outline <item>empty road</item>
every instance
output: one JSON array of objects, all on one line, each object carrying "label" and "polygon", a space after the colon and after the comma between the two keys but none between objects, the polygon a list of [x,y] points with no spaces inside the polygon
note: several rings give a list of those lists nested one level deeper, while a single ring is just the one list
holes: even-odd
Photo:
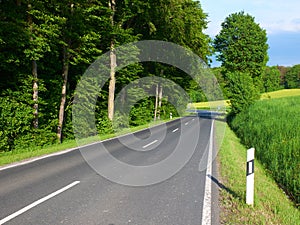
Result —
[{"label": "empty road", "polygon": [[[163,126],[159,126],[152,128],[151,132],[147,129],[143,131],[84,147],[80,150],[75,149],[63,154],[55,155],[21,165],[8,168],[0,168],[0,224],[30,225],[57,224],[87,225],[91,224],[110,225],[134,224],[139,225],[185,225],[218,224],[218,195],[216,186],[210,177],[214,175],[216,169],[214,165],[208,165],[208,169],[199,172],[199,164],[202,158],[206,163],[213,150],[212,127],[213,120],[200,118],[191,116],[169,122]],[[144,186],[140,185],[124,185],[125,181],[143,182],[145,178],[162,176],[167,171],[157,171],[153,174],[136,174],[134,178],[124,170],[121,174],[116,174],[115,168],[103,155],[103,148],[107,149],[113,157],[125,163],[138,167],[147,167],[165,160],[173,153],[177,146],[180,154],[176,156],[183,159],[192,148],[195,150],[183,168],[167,179],[154,184]],[[105,178],[89,165],[88,161],[100,165],[100,169],[107,172],[111,171],[113,179]],[[119,175],[120,183],[113,182]]]}]

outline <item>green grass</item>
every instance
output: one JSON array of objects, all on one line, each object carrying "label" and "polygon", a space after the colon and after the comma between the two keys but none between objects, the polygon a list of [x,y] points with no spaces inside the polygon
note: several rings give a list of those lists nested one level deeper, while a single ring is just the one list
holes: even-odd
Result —
[{"label": "green grass", "polygon": [[[32,158],[41,156],[69,149],[78,147],[76,140],[69,140],[65,141],[61,144],[56,144],[48,146],[44,146],[43,148],[34,148],[18,150],[7,152],[0,152],[0,166],[1,166],[24,160],[27,160]],[[82,147],[82,145],[94,143],[101,140],[107,140],[107,139],[126,134],[147,128],[153,126],[157,125],[164,122],[171,121],[169,120],[162,120],[160,121],[152,122],[149,124],[139,126],[130,128],[124,129],[122,131],[114,133],[115,134],[109,134],[98,136],[91,137],[81,140],[80,139],[80,144]]]},{"label": "green grass", "polygon": [[300,94],[300,89],[284,89],[282,90],[271,92],[266,93],[262,94],[261,99],[280,98],[294,96],[299,96]]},{"label": "green grass", "polygon": [[[220,203],[221,211],[220,220],[222,224],[264,224],[269,225],[273,224],[300,225],[300,211],[295,208],[293,204],[264,169],[264,168],[256,159],[255,166],[255,192],[254,207],[245,204],[246,170],[246,148],[241,144],[239,139],[235,135],[233,131],[226,125],[225,136],[218,155],[220,164],[219,166],[221,183],[227,188],[220,190]],[[217,122],[217,132],[222,129],[221,124],[223,122]]]},{"label": "green grass", "polygon": [[[300,96],[300,89],[285,89],[277,91],[271,92],[270,92],[262,94],[261,97],[262,100],[266,99],[281,98],[293,96]],[[192,103],[192,107],[196,108],[197,109],[213,109],[219,107],[217,106],[222,106],[229,107],[230,105],[230,101],[228,100],[221,100],[217,101],[205,102]]]},{"label": "green grass", "polygon": [[205,102],[192,103],[192,107],[198,109],[205,109],[218,108],[219,106],[224,107],[222,106],[228,107],[229,105],[229,101],[227,100],[221,100],[217,101]]},{"label": "green grass", "polygon": [[273,176],[276,181],[291,195],[296,203],[300,205],[300,131],[300,116],[299,112],[300,96],[292,97],[281,98],[259,101],[252,105],[248,110],[237,115],[231,123],[231,125],[237,135],[247,147],[252,146],[256,148],[256,154],[258,159],[260,160]]}]

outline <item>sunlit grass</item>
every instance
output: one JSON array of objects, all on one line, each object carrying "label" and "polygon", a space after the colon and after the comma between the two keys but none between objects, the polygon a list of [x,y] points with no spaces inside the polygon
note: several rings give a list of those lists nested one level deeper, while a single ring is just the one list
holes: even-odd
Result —
[{"label": "sunlit grass", "polygon": [[261,99],[279,98],[280,98],[292,96],[299,96],[300,94],[300,89],[284,89],[282,90],[271,92],[266,93],[262,94]]},{"label": "sunlit grass", "polygon": [[[300,96],[300,89],[285,89],[281,90],[272,92],[268,92],[261,95],[261,99],[263,100],[266,99],[277,98],[281,98],[293,96]],[[218,100],[220,101],[201,102],[196,103],[192,103],[190,106],[191,108],[202,109],[211,109],[213,110],[218,108],[219,107],[230,107],[230,100]]]},{"label": "sunlit grass", "polygon": [[[261,163],[256,160],[255,165],[255,196],[254,207],[245,204],[246,180],[246,149],[240,142],[231,129],[226,125],[226,130],[224,139],[219,152],[220,169],[221,175],[220,182],[227,188],[221,190],[220,219],[221,224],[273,224],[300,225],[300,211],[295,208],[293,204],[265,170]],[[216,130],[223,129],[220,122],[216,121]]]},{"label": "sunlit grass", "polygon": [[300,167],[300,116],[299,112],[300,96],[279,98],[255,102],[247,111],[238,114],[231,124],[238,137],[240,137],[243,143],[249,147],[253,145],[256,149],[257,158],[261,161],[270,172],[276,181],[285,188],[300,206],[300,175],[299,171]]},{"label": "sunlit grass", "polygon": [[202,109],[217,109],[218,107],[223,108],[224,106],[227,107],[231,104],[228,103],[231,101],[225,100],[221,100],[217,101],[205,102],[192,103],[191,108]]}]

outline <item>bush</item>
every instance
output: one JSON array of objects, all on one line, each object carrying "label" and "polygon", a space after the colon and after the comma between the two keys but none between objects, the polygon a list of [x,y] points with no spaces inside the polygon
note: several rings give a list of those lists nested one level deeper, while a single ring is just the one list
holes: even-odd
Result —
[{"label": "bush", "polygon": [[231,113],[235,115],[247,109],[251,105],[258,99],[259,99],[259,92],[258,88],[254,87],[253,80],[250,75],[246,73],[237,72],[231,73],[233,72],[229,72],[225,74],[226,85],[225,88],[226,95],[230,99],[231,105]]}]

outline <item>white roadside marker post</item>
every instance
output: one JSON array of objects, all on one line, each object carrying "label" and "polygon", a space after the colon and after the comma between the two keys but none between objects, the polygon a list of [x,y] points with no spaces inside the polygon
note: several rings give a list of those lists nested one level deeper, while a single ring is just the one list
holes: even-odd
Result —
[{"label": "white roadside marker post", "polygon": [[255,204],[254,203],[254,156],[255,150],[256,149],[252,148],[248,150],[247,151],[247,163],[246,182],[246,204],[251,205]]}]

